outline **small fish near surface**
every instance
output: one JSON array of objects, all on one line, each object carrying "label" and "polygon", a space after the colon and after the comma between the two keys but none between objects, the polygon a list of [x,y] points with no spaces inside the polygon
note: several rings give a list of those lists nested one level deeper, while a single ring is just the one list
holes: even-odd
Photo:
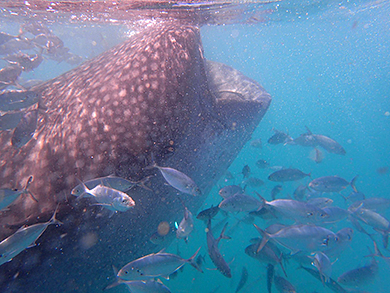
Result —
[{"label": "small fish near surface", "polygon": [[0,266],[5,263],[13,259],[17,255],[25,249],[35,245],[35,241],[44,233],[49,225],[58,225],[62,223],[55,218],[57,208],[52,217],[48,222],[35,224],[27,227],[22,227],[13,234],[7,238],[0,242]]},{"label": "small fish near surface", "polygon": [[152,167],[159,169],[159,170],[169,185],[178,190],[184,193],[189,194],[195,196],[199,196],[202,194],[201,191],[194,181],[189,177],[185,174],[175,169],[168,167],[161,167],[154,164]]},{"label": "small fish near surface", "polygon": [[278,182],[295,181],[300,180],[306,177],[311,177],[311,173],[307,174],[303,172],[298,169],[290,168],[287,169],[283,169],[275,172],[269,175],[268,179],[272,181]]},{"label": "small fish near surface", "polygon": [[18,125],[24,114],[23,112],[19,111],[15,112],[10,112],[0,116],[0,131],[9,130],[16,128],[17,124]]},{"label": "small fish near surface", "polygon": [[15,65],[11,65],[1,69],[0,72],[0,90],[2,90],[6,88],[10,85],[15,85],[17,80],[21,74],[23,69],[19,66]]},{"label": "small fish near surface", "polygon": [[339,192],[344,189],[349,185],[351,185],[352,189],[356,192],[358,191],[357,190],[355,186],[355,182],[358,176],[356,176],[349,182],[346,180],[338,176],[325,176],[323,177],[317,178],[313,180],[309,183],[309,187],[314,190],[316,191],[323,192]]},{"label": "small fish near surface", "polygon": [[6,208],[14,202],[19,196],[23,194],[27,194],[31,196],[31,197],[34,201],[38,202],[36,198],[34,196],[29,190],[28,192],[28,188],[31,183],[34,177],[30,176],[27,181],[25,187],[21,190],[4,188],[0,189],[0,211]]},{"label": "small fish near surface", "polygon": [[38,109],[35,109],[24,114],[20,121],[14,130],[11,139],[11,144],[16,148],[20,148],[29,142],[32,138],[33,137],[36,130],[38,118]]},{"label": "small fish near surface", "polygon": [[75,189],[71,190],[76,194],[82,193],[78,197],[79,199],[88,195],[93,197],[98,203],[93,205],[99,205],[113,212],[124,212],[135,206],[135,202],[130,196],[123,192],[119,190],[104,186],[100,184],[91,189],[88,188],[84,183],[80,182],[81,184],[81,191]]},{"label": "small fish near surface", "polygon": [[31,71],[36,68],[42,63],[43,59],[43,58],[40,54],[36,54],[30,55],[20,52],[18,52],[18,53],[4,57],[3,59],[7,61],[11,64],[17,65],[21,67],[23,71],[27,72]]},{"label": "small fish near surface", "polygon": [[228,264],[227,264],[219,250],[218,245],[220,240],[223,239],[230,239],[230,237],[229,237],[224,234],[228,223],[226,223],[219,237],[216,240],[214,237],[211,230],[211,220],[209,220],[206,235],[207,239],[208,253],[212,261],[217,268],[222,274],[228,278],[232,277],[230,268]]},{"label": "small fish near surface", "polygon": [[1,94],[0,95],[0,111],[5,112],[19,110],[29,107],[39,102],[40,98],[40,96],[36,93],[32,91],[7,91]]}]

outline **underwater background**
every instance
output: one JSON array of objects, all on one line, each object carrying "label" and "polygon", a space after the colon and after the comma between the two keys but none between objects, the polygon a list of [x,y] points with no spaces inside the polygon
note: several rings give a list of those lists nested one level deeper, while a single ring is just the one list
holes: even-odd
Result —
[{"label": "underwater background", "polygon": [[[259,187],[246,187],[246,193],[253,195],[256,190],[267,200],[271,201],[271,191],[276,184],[266,179],[274,170],[270,168],[260,169],[255,164],[261,158],[273,166],[297,168],[312,175],[300,181],[282,183],[283,189],[277,198],[290,198],[299,184],[307,184],[316,177],[337,175],[349,181],[357,175],[356,188],[367,197],[390,197],[390,84],[390,1],[282,1],[265,5],[253,21],[222,25],[206,25],[201,28],[201,33],[205,57],[210,60],[222,62],[237,69],[263,86],[272,96],[271,106],[249,141],[229,168],[231,175],[220,179],[204,204],[204,208],[218,205],[221,200],[218,192],[221,187],[232,184],[242,184],[242,169],[247,164],[251,170],[251,177],[262,179],[266,183]],[[234,292],[240,280],[243,265],[248,269],[248,280],[240,292],[266,292],[266,265],[247,256],[244,251],[250,239],[260,236],[252,224],[241,220],[245,215],[240,213],[229,216],[227,220],[220,213],[213,222],[228,223],[226,234],[231,240],[221,240],[219,248],[232,270],[233,278],[227,279],[216,269],[207,254],[205,223],[195,219],[195,228],[187,242],[175,239],[166,250],[188,258],[201,246],[200,254],[205,255],[204,274],[200,273],[188,265],[179,271],[177,277],[162,281],[174,292]],[[71,52],[81,56],[86,60],[93,57],[124,40],[132,32],[124,25],[86,23],[51,23],[50,28],[69,47]],[[323,152],[324,157],[321,163],[315,163],[313,149],[290,145],[272,145],[266,142],[274,134],[273,128],[287,133],[294,138],[307,131],[305,127],[316,133],[331,137],[343,146],[346,151],[345,156]],[[372,239],[355,230],[351,244],[333,265],[332,278],[336,279],[344,272],[369,263],[373,249]],[[295,287],[297,292],[333,292],[302,269],[293,259],[285,264],[288,279]],[[388,277],[389,263],[378,257],[379,270],[373,281],[359,288],[350,288],[354,292],[388,292],[390,281]],[[44,60],[44,65],[22,76],[26,80],[32,79],[47,80],[73,68],[70,64]],[[7,16],[0,21],[2,31],[17,35],[20,23]],[[333,205],[347,209],[348,203],[335,192],[329,196],[334,200]],[[353,225],[345,220],[327,227],[333,231]],[[382,246],[380,234],[367,227],[368,233],[374,233],[384,256],[390,255]],[[256,217],[255,222],[258,226],[266,227],[268,222]],[[126,292],[125,286],[119,286],[106,292]],[[261,138],[262,148],[254,147],[250,142]],[[340,192],[345,198],[352,192],[351,186]],[[246,11],[255,12],[258,6],[245,6]],[[223,225],[212,231],[217,238]],[[278,265],[275,274],[283,275]],[[95,276],[81,276],[87,280]],[[179,214],[177,221],[181,220],[183,214]],[[390,217],[389,210],[383,216]],[[114,276],[107,276],[111,281]]]}]

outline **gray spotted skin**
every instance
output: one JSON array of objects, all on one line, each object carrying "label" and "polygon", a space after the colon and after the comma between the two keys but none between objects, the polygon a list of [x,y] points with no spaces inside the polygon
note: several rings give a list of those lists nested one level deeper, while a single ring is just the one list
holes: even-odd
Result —
[{"label": "gray spotted skin", "polygon": [[[106,52],[94,59],[50,81],[31,89],[42,96],[40,106],[48,109],[44,115],[39,115],[35,137],[19,151],[9,144],[10,138],[8,133],[3,132],[0,136],[0,145],[3,151],[0,155],[0,161],[7,163],[0,165],[1,187],[14,187],[22,184],[28,176],[34,175],[34,182],[31,186],[31,191],[37,194],[39,205],[32,205],[19,219],[20,223],[30,213],[39,213],[40,209],[53,207],[52,196],[64,191],[69,195],[69,190],[76,186],[75,175],[84,180],[118,172],[118,166],[125,164],[135,168],[134,173],[140,172],[139,161],[143,160],[144,152],[153,150],[157,152],[171,141],[178,142],[180,134],[192,119],[191,115],[198,115],[202,112],[198,103],[190,114],[189,107],[192,96],[184,93],[192,93],[187,88],[192,78],[191,68],[201,58],[202,50],[198,28],[191,26],[165,25],[153,26],[154,44],[148,42],[148,31]],[[0,224],[7,218],[1,217]]]},{"label": "gray spotted skin", "polygon": [[[182,212],[182,205],[177,202],[177,191],[166,185],[162,176],[152,176],[148,183],[153,192],[137,186],[127,192],[137,202],[133,210],[109,219],[101,207],[89,207],[87,201],[77,201],[69,192],[79,183],[76,178],[84,181],[113,174],[136,182],[160,171],[143,168],[152,164],[152,152],[158,164],[164,166],[174,166],[194,180],[202,191],[202,196],[186,196],[186,205],[192,213],[199,209],[213,186],[224,173],[247,141],[270,105],[270,95],[259,85],[231,67],[204,59],[198,27],[176,20],[153,24],[118,46],[66,73],[31,89],[41,96],[37,126],[34,137],[19,149],[12,148],[10,133],[0,133],[0,168],[1,188],[22,188],[29,176],[35,177],[28,190],[38,198],[38,204],[21,196],[8,210],[0,215],[0,236],[3,240],[22,225],[37,223],[38,219],[49,218],[60,200],[58,218],[65,224],[42,235],[38,246],[3,266],[9,273],[0,285],[0,292],[10,283],[21,292],[39,292],[56,291],[60,285],[62,292],[74,292],[76,286],[80,292],[100,292],[107,283],[107,277],[112,275],[111,265],[124,266],[129,260],[163,249],[148,240],[162,221],[173,222]],[[87,251],[81,243],[92,233],[98,239]],[[30,263],[34,260],[39,270],[28,269],[25,263]],[[81,276],[97,276],[87,281]],[[42,279],[41,275],[50,273],[51,277]],[[11,277],[21,271],[17,280]]]}]

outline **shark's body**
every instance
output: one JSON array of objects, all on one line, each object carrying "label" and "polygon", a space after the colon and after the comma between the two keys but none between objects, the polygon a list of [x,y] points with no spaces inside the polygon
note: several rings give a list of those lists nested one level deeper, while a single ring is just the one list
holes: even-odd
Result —
[{"label": "shark's body", "polygon": [[[0,168],[1,188],[21,187],[29,176],[35,177],[29,188],[39,203],[21,197],[7,212],[0,214],[0,241],[11,234],[23,223],[37,223],[37,217],[49,217],[60,202],[58,217],[64,223],[63,227],[47,231],[40,239],[41,245],[18,256],[22,261],[18,264],[16,259],[3,265],[0,269],[9,270],[10,277],[3,283],[4,289],[12,284],[30,292],[40,292],[52,289],[61,284],[61,292],[85,292],[94,292],[101,289],[106,277],[111,275],[111,264],[119,267],[137,257],[153,252],[158,248],[148,240],[162,220],[173,223],[182,212],[175,190],[164,184],[164,179],[153,170],[146,168],[155,161],[160,165],[174,167],[191,177],[202,190],[202,197],[185,197],[186,205],[193,211],[199,208],[213,185],[225,171],[248,139],[266,111],[271,99],[261,86],[226,65],[205,61],[198,27],[191,24],[174,21],[163,21],[147,28],[136,36],[66,73],[31,89],[42,96],[36,132],[32,140],[18,150],[10,144],[11,134],[6,132],[0,133]],[[152,192],[140,187],[133,188],[129,193],[136,203],[135,210],[108,218],[100,208],[90,206],[87,201],[76,202],[70,195],[70,190],[78,184],[77,179],[86,180],[112,174],[137,181],[154,173],[158,175],[150,179]],[[98,239],[85,249],[84,241],[89,234]],[[45,280],[39,277],[46,270],[51,273]],[[33,257],[35,264],[26,267],[25,262]],[[15,271],[20,271],[20,278],[11,279]]]}]

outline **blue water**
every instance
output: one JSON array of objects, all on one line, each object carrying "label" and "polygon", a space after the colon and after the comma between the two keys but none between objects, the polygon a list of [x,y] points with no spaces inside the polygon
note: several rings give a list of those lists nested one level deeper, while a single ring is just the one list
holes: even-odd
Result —
[{"label": "blue water", "polygon": [[[240,184],[242,177],[241,170],[245,164],[251,167],[251,176],[260,178],[265,181],[265,186],[255,189],[269,201],[272,188],[277,184],[267,180],[270,169],[257,169],[255,162],[260,159],[265,159],[273,166],[293,167],[312,174],[312,178],[331,175],[338,175],[348,180],[359,174],[356,187],[368,197],[390,197],[390,173],[381,174],[377,172],[378,168],[390,166],[390,3],[384,1],[351,3],[347,1],[342,3],[335,2],[315,3],[311,6],[306,3],[282,3],[269,5],[273,12],[264,14],[264,21],[258,23],[212,26],[205,26],[200,29],[206,58],[230,65],[261,84],[272,96],[271,106],[251,138],[263,141],[262,149],[253,148],[247,143],[229,169],[235,178],[231,180],[221,179],[204,204],[205,208],[220,203],[219,188],[228,184]],[[206,255],[205,274],[200,274],[188,265],[176,278],[163,282],[174,292],[234,292],[240,277],[242,267],[246,265],[250,277],[241,292],[266,292],[266,266],[247,256],[243,251],[251,238],[259,236],[253,225],[236,222],[245,215],[238,214],[230,217],[227,234],[233,239],[221,240],[219,248],[232,269],[233,278],[229,280],[217,271],[207,255],[205,225],[199,221],[195,221],[195,230],[190,237],[188,243],[174,241],[167,251],[176,253],[178,249],[183,257],[190,257],[198,247],[202,247],[200,253]],[[123,26],[106,27],[84,26],[79,28],[73,36],[67,33],[72,26],[53,25],[52,29],[72,51],[88,59],[96,55],[122,40],[127,29]],[[327,135],[341,144],[348,153],[344,156],[324,152],[323,163],[317,164],[310,158],[311,149],[297,146],[281,145],[271,145],[266,142],[273,134],[272,128],[287,132],[294,138],[305,132],[307,125],[314,133]],[[345,251],[333,265],[332,278],[336,279],[344,272],[369,262],[367,245],[373,251],[372,241],[366,236],[355,231],[350,250]],[[297,270],[298,265],[291,260],[286,266],[289,281],[295,286],[298,292],[332,292],[303,270]],[[370,292],[387,292],[390,284],[388,277],[389,264],[378,258],[379,272],[374,282],[358,289]],[[48,79],[72,68],[69,64],[46,61],[45,70],[37,70],[22,77],[28,79]],[[284,183],[280,198],[291,196],[297,185],[310,182],[309,177],[299,182]],[[344,221],[328,227],[333,231],[352,226],[350,222]],[[10,33],[17,33],[16,25],[2,23],[2,29]],[[347,207],[341,196],[333,194],[334,204],[343,208]],[[94,50],[85,50],[82,42],[91,43],[95,41]],[[381,251],[386,255],[390,255],[382,246],[380,238],[376,232]],[[257,218],[255,222],[262,227],[266,227],[266,222]],[[117,287],[109,292],[125,292],[125,288]],[[346,196],[352,191],[348,188],[341,193]],[[224,220],[220,214],[214,222]],[[277,274],[281,274],[280,268],[276,267]],[[214,231],[216,238],[220,230]],[[248,192],[253,193],[254,189],[249,188]],[[370,233],[375,232],[367,227]],[[390,217],[390,211],[385,216]]]}]

